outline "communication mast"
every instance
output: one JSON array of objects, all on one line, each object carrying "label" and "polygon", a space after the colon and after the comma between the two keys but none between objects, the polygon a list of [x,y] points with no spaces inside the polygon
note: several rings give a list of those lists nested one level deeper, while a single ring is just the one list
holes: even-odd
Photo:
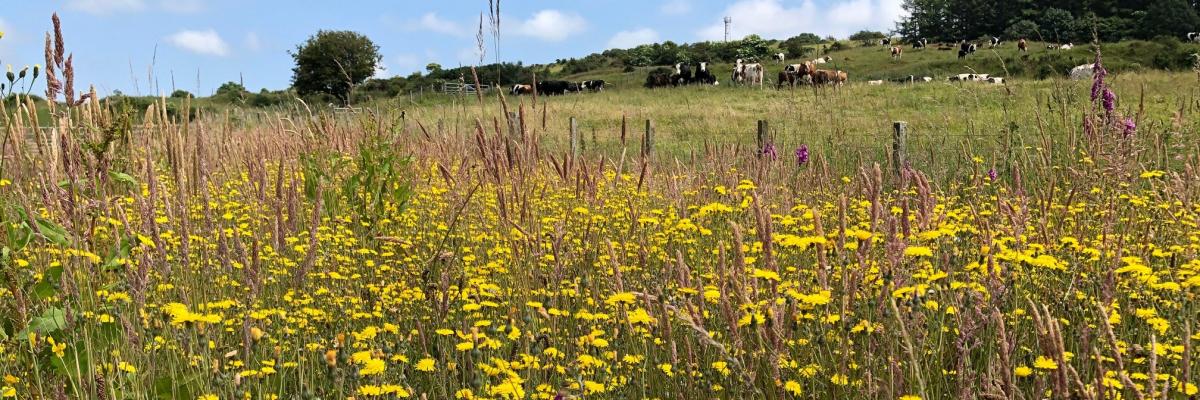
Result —
[{"label": "communication mast", "polygon": [[723,18],[724,24],[724,34],[725,42],[729,41],[731,22],[732,21],[731,17],[727,16]]}]

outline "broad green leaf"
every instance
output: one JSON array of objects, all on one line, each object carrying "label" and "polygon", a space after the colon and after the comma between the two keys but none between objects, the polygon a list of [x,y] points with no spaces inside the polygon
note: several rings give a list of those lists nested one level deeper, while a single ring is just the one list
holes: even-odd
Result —
[{"label": "broad green leaf", "polygon": [[116,171],[109,171],[109,175],[114,181],[133,186],[137,186],[138,184],[137,180],[132,176],[128,174]]}]

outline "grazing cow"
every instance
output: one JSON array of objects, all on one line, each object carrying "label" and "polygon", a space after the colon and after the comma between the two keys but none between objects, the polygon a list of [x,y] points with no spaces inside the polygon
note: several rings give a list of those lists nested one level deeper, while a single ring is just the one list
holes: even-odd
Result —
[{"label": "grazing cow", "polygon": [[933,78],[928,76],[926,76],[921,79],[925,82],[929,82],[933,81]]},{"label": "grazing cow", "polygon": [[529,94],[533,93],[533,86],[526,84],[515,84],[512,88],[510,92],[511,95],[518,95]]},{"label": "grazing cow", "polygon": [[1068,44],[1056,45],[1050,45],[1049,48],[1053,49],[1066,50],[1070,50],[1074,47],[1073,43],[1066,43]]},{"label": "grazing cow", "polygon": [[848,73],[844,71],[839,70],[835,72],[834,83],[839,86],[845,84],[848,80]]},{"label": "grazing cow", "polygon": [[675,86],[686,85],[692,82],[693,76],[690,65],[680,63],[675,64],[675,72],[672,76],[672,84]]},{"label": "grazing cow", "polygon": [[994,48],[999,47],[1001,43],[1001,39],[998,37],[992,36],[989,44],[990,48]]},{"label": "grazing cow", "polygon": [[882,46],[887,47],[891,45],[891,39],[889,38],[883,38],[884,39],[880,39],[879,43],[881,47]]},{"label": "grazing cow", "polygon": [[584,89],[583,88],[582,82],[569,82],[566,93],[575,93],[580,92]]},{"label": "grazing cow", "polygon": [[1021,52],[1027,52],[1028,50],[1027,46],[1027,42],[1025,38],[1021,38],[1018,43],[1018,50]]},{"label": "grazing cow", "polygon": [[1186,34],[1186,37],[1189,42],[1200,42],[1200,32],[1190,32]]},{"label": "grazing cow", "polygon": [[833,82],[836,77],[836,72],[830,70],[818,69],[813,71],[812,76],[812,80],[814,85],[824,85]]},{"label": "grazing cow", "polygon": [[536,88],[537,94],[548,95],[562,95],[571,91],[572,86],[575,86],[577,91],[577,85],[570,82],[558,80],[547,81],[539,82]]},{"label": "grazing cow", "polygon": [[707,66],[708,62],[701,62],[698,64],[698,68],[694,76],[693,80],[695,83],[711,85],[719,85],[719,83],[715,76],[708,70]]},{"label": "grazing cow", "polygon": [[977,49],[977,45],[964,40],[960,42],[959,47],[958,58],[964,58],[968,55],[974,53]]},{"label": "grazing cow", "polygon": [[903,50],[901,47],[897,46],[893,46],[891,49],[891,55],[892,59],[896,60],[900,60],[902,57]]},{"label": "grazing cow", "polygon": [[602,80],[588,80],[582,82],[581,85],[582,88],[591,92],[599,92],[603,91],[606,83],[606,81]]},{"label": "grazing cow", "polygon": [[786,84],[790,87],[794,87],[796,83],[797,77],[795,74],[785,70],[778,72],[778,78],[776,88],[780,88]]},{"label": "grazing cow", "polygon": [[1083,80],[1092,78],[1095,71],[1095,64],[1084,64],[1072,68],[1069,72],[1069,76],[1071,80]]},{"label": "grazing cow", "polygon": [[871,80],[866,82],[870,85],[881,85],[885,82],[882,80]]},{"label": "grazing cow", "polygon": [[786,54],[781,52],[774,55],[775,59],[781,64],[785,62],[786,58]]},{"label": "grazing cow", "polygon": [[927,39],[923,38],[917,40],[912,44],[912,48],[915,49],[923,49],[927,47],[928,43]]},{"label": "grazing cow", "polygon": [[986,82],[999,85],[1004,83],[1004,78],[1000,77],[991,77],[986,79]]},{"label": "grazing cow", "polygon": [[828,56],[824,56],[826,57],[822,57],[812,60],[811,63],[816,64],[824,64],[830,61],[832,61],[832,57]]}]

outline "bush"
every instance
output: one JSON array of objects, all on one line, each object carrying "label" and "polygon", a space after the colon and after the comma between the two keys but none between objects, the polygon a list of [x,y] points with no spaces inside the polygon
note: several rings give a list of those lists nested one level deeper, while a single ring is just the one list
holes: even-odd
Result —
[{"label": "bush", "polygon": [[1007,28],[1004,34],[1005,37],[1011,40],[1018,40],[1023,38],[1030,39],[1038,38],[1039,27],[1035,22],[1023,19],[1014,23]]},{"label": "bush", "polygon": [[193,98],[194,96],[189,92],[185,90],[179,89],[181,90],[176,90],[172,93],[170,97],[173,98]]}]

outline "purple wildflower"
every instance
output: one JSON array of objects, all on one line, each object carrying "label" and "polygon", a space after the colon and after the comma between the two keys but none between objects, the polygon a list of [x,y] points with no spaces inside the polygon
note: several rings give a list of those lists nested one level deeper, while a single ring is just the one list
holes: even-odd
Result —
[{"label": "purple wildflower", "polygon": [[1085,116],[1083,120],[1083,127],[1085,132],[1088,136],[1092,136],[1095,134],[1095,130],[1091,116]]},{"label": "purple wildflower", "polygon": [[1094,79],[1091,92],[1091,98],[1093,102],[1097,100],[1103,91],[1107,89],[1107,86],[1105,82],[1105,78],[1108,74],[1102,63],[1101,55],[1097,53],[1095,61],[1093,65],[1093,79]]},{"label": "purple wildflower", "polygon": [[996,181],[998,177],[998,175],[997,171],[993,168],[991,168],[987,173],[990,180],[991,181]]},{"label": "purple wildflower", "polygon": [[769,157],[770,160],[776,160],[778,156],[776,148],[773,143],[767,142],[761,150],[761,154],[764,156]]},{"label": "purple wildflower", "polygon": [[1137,126],[1135,121],[1131,118],[1125,118],[1123,124],[1123,138],[1127,139],[1136,133]]},{"label": "purple wildflower", "polygon": [[1103,91],[1102,100],[1102,104],[1107,114],[1111,115],[1115,107],[1116,95],[1109,88],[1105,87]]},{"label": "purple wildflower", "polygon": [[797,166],[801,166],[807,163],[809,159],[809,150],[807,146],[802,144],[794,152],[796,160]]}]

